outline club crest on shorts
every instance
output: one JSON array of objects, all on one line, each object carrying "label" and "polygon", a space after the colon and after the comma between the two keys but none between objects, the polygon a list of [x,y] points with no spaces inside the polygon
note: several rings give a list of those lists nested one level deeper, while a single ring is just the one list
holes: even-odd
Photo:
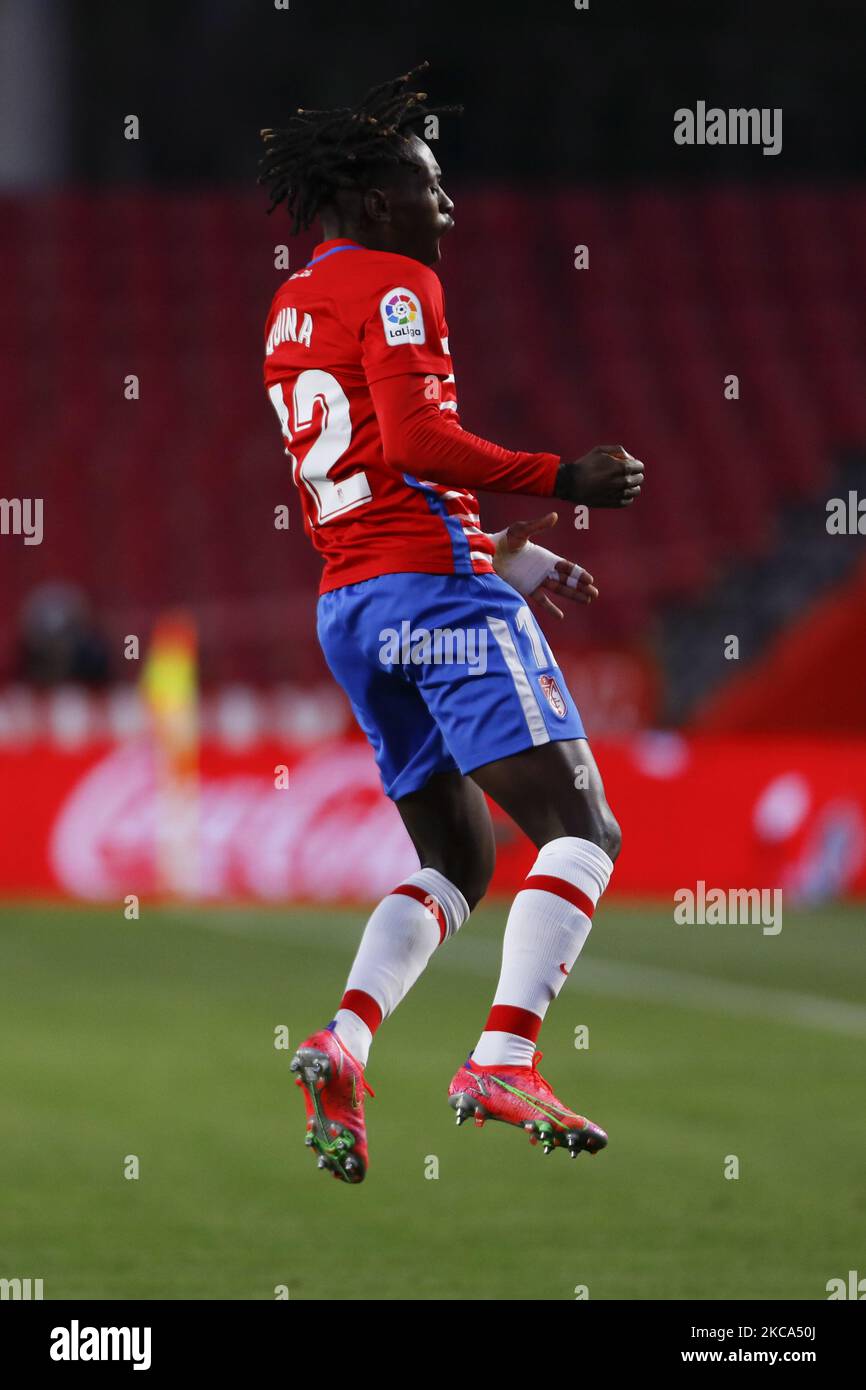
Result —
[{"label": "club crest on shorts", "polygon": [[564,719],[567,713],[567,707],[563,696],[554,677],[546,674],[538,677],[541,690],[557,717]]}]

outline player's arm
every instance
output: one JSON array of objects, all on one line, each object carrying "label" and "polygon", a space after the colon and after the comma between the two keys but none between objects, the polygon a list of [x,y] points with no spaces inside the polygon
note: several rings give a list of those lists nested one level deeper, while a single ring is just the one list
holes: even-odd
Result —
[{"label": "player's arm", "polygon": [[387,464],[419,478],[460,488],[559,497],[575,504],[609,508],[629,505],[640,495],[644,466],[620,445],[597,446],[577,461],[563,461],[559,455],[508,450],[463,429],[450,412],[441,411],[435,390],[431,392],[429,375],[412,374],[393,376],[370,384]]},{"label": "player's arm", "polygon": [[437,378],[433,374],[412,372],[370,382],[370,390],[377,416],[386,463],[395,470],[408,473],[417,478],[459,488],[551,496],[561,462],[559,455],[509,450],[464,430],[455,419],[453,412],[440,409]]}]

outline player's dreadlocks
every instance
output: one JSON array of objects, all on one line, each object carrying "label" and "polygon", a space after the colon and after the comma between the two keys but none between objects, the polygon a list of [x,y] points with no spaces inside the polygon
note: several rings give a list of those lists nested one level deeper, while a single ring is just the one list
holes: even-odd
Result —
[{"label": "player's dreadlocks", "polygon": [[266,186],[271,196],[270,213],[284,201],[293,220],[292,235],[309,226],[322,204],[330,200],[338,188],[358,188],[370,168],[383,164],[412,163],[405,153],[405,139],[414,124],[430,115],[462,114],[462,106],[427,107],[424,103],[428,93],[409,89],[409,84],[430,65],[425,61],[404,75],[371,88],[357,106],[322,111],[299,108],[286,129],[265,129],[260,132],[266,147],[258,182]]}]

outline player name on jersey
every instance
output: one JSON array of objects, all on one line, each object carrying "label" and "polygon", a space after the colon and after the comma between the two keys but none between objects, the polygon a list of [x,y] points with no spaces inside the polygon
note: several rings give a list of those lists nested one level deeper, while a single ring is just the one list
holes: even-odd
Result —
[{"label": "player name on jersey", "polygon": [[266,344],[266,355],[270,356],[283,342],[289,341],[310,348],[314,325],[311,313],[305,312],[298,327],[298,310],[291,306],[285,306],[278,311],[267,337]]}]

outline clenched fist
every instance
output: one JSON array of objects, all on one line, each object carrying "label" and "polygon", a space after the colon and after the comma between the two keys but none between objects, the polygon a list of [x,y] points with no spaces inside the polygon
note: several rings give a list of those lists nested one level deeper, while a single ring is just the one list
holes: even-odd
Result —
[{"label": "clenched fist", "polygon": [[639,496],[644,476],[644,465],[619,444],[596,446],[586,455],[574,462],[562,462],[557,474],[554,495],[570,502],[598,508],[614,508],[628,506]]}]

